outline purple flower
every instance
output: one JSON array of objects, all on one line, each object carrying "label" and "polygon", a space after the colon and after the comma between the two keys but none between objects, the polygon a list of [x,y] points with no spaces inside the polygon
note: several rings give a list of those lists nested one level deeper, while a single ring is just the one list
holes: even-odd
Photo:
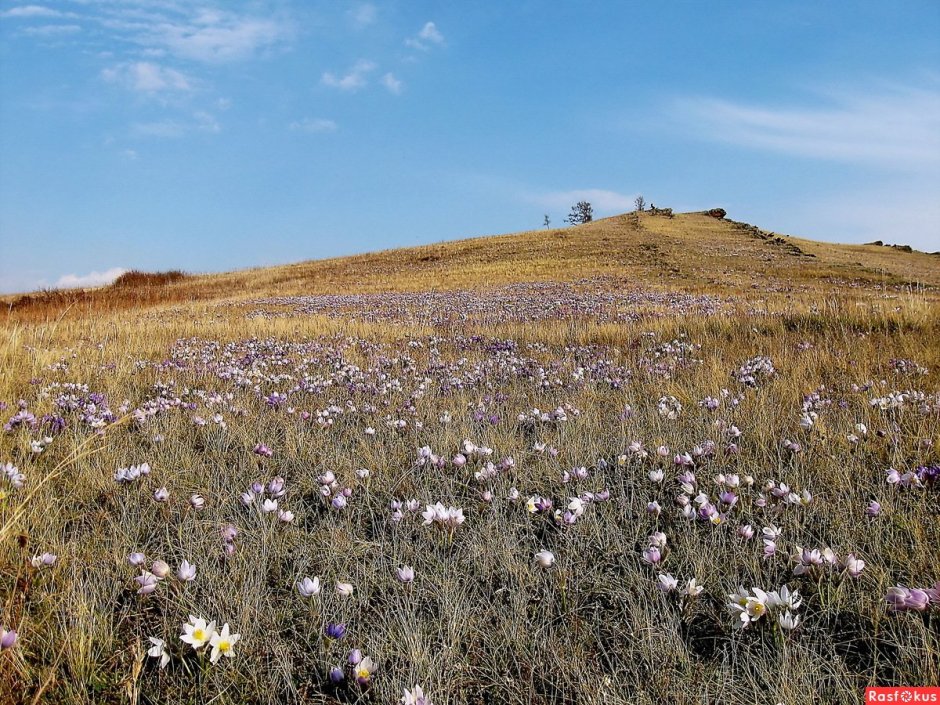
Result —
[{"label": "purple flower", "polygon": [[273,456],[273,451],[267,446],[259,442],[254,448],[254,453],[262,457],[268,457],[268,458]]},{"label": "purple flower", "polygon": [[0,651],[6,650],[12,648],[16,643],[18,636],[17,632],[14,630],[8,630],[4,627],[0,627]]},{"label": "purple flower", "polygon": [[333,666],[330,670],[329,674],[329,678],[332,683],[337,684],[342,682],[345,678],[344,673],[342,668],[338,666]]},{"label": "purple flower", "polygon": [[342,623],[328,623],[324,631],[326,637],[329,639],[334,639],[338,640],[343,638],[346,632],[346,626]]}]

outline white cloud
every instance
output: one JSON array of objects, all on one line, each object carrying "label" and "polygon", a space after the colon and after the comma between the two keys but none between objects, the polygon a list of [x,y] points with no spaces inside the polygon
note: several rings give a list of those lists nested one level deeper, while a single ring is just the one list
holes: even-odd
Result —
[{"label": "white cloud", "polygon": [[134,123],[131,127],[131,137],[179,138],[194,132],[217,133],[221,132],[221,126],[213,115],[205,111],[197,111],[192,114],[192,118],[187,120],[168,119],[141,123]]},{"label": "white cloud", "polygon": [[138,154],[135,150],[131,149],[126,149],[121,152],[121,156],[130,161],[138,160]]},{"label": "white cloud", "polygon": [[78,25],[70,24],[66,25],[58,24],[48,24],[34,27],[27,27],[22,30],[22,34],[27,36],[46,37],[50,37],[80,33],[82,28]]},{"label": "white cloud", "polygon": [[102,71],[101,75],[104,80],[122,85],[131,90],[142,93],[151,94],[166,92],[180,91],[185,92],[193,89],[192,79],[179,71],[161,66],[151,62],[140,61],[116,66]]},{"label": "white cloud", "polygon": [[229,13],[202,11],[188,21],[166,22],[157,25],[152,31],[143,33],[141,41],[164,47],[179,57],[207,62],[218,63],[247,58],[259,50],[273,45],[285,39],[290,33],[287,27],[273,20],[238,16]]},{"label": "white cloud", "polygon": [[423,51],[429,50],[429,44],[444,45],[444,37],[433,22],[428,21],[422,28],[415,37],[406,38],[404,44],[409,47]]},{"label": "white cloud", "polygon": [[336,131],[338,126],[333,120],[320,118],[305,118],[301,120],[293,122],[289,126],[291,130],[318,133],[332,132]]},{"label": "white cloud", "polygon": [[908,172],[940,165],[940,91],[935,87],[921,89],[899,86],[874,86],[859,91],[830,93],[825,103],[806,106],[775,106],[746,104],[714,98],[695,98],[676,101],[675,111],[692,132],[706,139],[797,156],[853,163],[870,164]]},{"label": "white cloud", "polygon": [[436,44],[441,44],[444,42],[444,38],[437,28],[434,22],[428,22],[426,23],[418,34],[419,38],[423,39]]},{"label": "white cloud", "polygon": [[576,189],[574,190],[543,193],[539,194],[527,193],[523,195],[523,199],[543,207],[567,212],[575,204],[580,201],[586,201],[592,204],[595,212],[606,214],[615,214],[634,210],[636,194],[629,195],[602,189]]},{"label": "white cloud", "polygon": [[131,135],[134,137],[149,137],[172,138],[182,137],[188,130],[187,126],[175,120],[162,120],[153,122],[139,123],[134,123],[131,127]]},{"label": "white cloud", "polygon": [[403,82],[399,79],[395,77],[393,73],[390,72],[383,75],[381,81],[384,87],[390,92],[397,95],[401,93],[403,86]]},{"label": "white cloud", "polygon": [[62,12],[44,6],[32,5],[14,7],[0,13],[0,17],[7,18],[34,18],[57,17],[63,16]]},{"label": "white cloud", "polygon": [[372,3],[362,3],[347,12],[354,25],[358,28],[362,28],[374,24],[377,19],[377,8]]},{"label": "white cloud", "polygon": [[345,75],[338,76],[331,72],[324,72],[321,78],[321,83],[327,86],[336,88],[347,91],[355,91],[363,87],[367,84],[367,75],[374,70],[377,66],[374,62],[360,58],[350,69]]},{"label": "white cloud", "polygon": [[104,286],[112,283],[121,275],[128,271],[126,268],[115,267],[101,272],[94,271],[84,275],[80,275],[72,273],[61,276],[56,283],[56,287],[61,288],[72,288]]}]

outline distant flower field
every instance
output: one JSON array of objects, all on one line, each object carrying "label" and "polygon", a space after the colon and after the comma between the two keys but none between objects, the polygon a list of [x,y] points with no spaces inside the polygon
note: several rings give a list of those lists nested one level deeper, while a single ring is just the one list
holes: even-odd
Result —
[{"label": "distant flower field", "polygon": [[860,703],[865,686],[940,683],[940,317],[934,307],[910,298],[887,309],[841,307],[810,295],[769,308],[721,296],[628,291],[598,279],[448,295],[257,297],[234,306],[205,304],[8,327],[0,352],[0,702],[74,703],[786,703]]}]

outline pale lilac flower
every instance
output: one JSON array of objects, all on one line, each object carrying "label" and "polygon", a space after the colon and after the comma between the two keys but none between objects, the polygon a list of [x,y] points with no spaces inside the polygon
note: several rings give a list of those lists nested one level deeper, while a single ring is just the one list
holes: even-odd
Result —
[{"label": "pale lilac flower", "polygon": [[144,563],[146,559],[144,554],[139,552],[134,552],[129,554],[127,558],[129,564],[133,566],[138,567]]},{"label": "pale lilac flower", "polygon": [[299,581],[296,586],[298,591],[301,596],[307,598],[318,595],[321,589],[320,580],[316,575],[313,579],[306,577]]},{"label": "pale lilac flower", "polygon": [[415,575],[415,570],[410,566],[404,565],[396,568],[396,576],[399,581],[403,583],[410,583],[414,581]]},{"label": "pale lilac flower", "polygon": [[137,591],[137,594],[142,595],[150,594],[156,590],[159,579],[151,572],[144,570],[140,575],[134,578],[140,587]]},{"label": "pale lilac flower", "polygon": [[190,505],[195,509],[202,509],[205,505],[205,500],[203,496],[197,493],[192,495],[189,500]]},{"label": "pale lilac flower", "polygon": [[331,504],[334,509],[340,510],[345,509],[348,503],[345,495],[341,494],[337,494],[331,501]]},{"label": "pale lilac flower", "polygon": [[354,591],[354,586],[350,583],[340,582],[336,582],[336,591],[339,595],[344,597],[348,597],[352,595]]},{"label": "pale lilac flower", "polygon": [[45,552],[35,556],[31,559],[31,563],[34,568],[48,568],[55,564],[57,557],[55,554]]},{"label": "pale lilac flower", "polygon": [[659,574],[657,580],[657,587],[662,591],[668,593],[675,591],[678,586],[678,582],[676,578],[670,574]]},{"label": "pale lilac flower", "polygon": [[881,507],[880,503],[873,499],[866,508],[865,513],[868,517],[877,517],[881,512]]},{"label": "pale lilac flower", "polygon": [[281,476],[276,476],[268,483],[267,490],[268,494],[275,498],[283,497],[286,492],[285,485],[285,481]]},{"label": "pale lilac flower", "polygon": [[196,567],[184,559],[179,566],[176,575],[179,580],[183,582],[190,582],[194,580],[196,576]]},{"label": "pale lilac flower", "polygon": [[856,558],[854,554],[848,554],[844,560],[844,566],[846,571],[851,577],[855,578],[859,577],[866,564],[863,560]]},{"label": "pale lilac flower", "polygon": [[4,627],[0,627],[0,651],[4,651],[12,648],[16,643],[18,636],[17,632],[14,630],[8,630]]},{"label": "pale lilac flower", "polygon": [[658,502],[654,500],[647,504],[647,513],[658,517],[662,513],[662,508]]},{"label": "pale lilac flower", "polygon": [[154,492],[154,500],[161,503],[166,502],[169,498],[169,492],[166,487],[161,487]]},{"label": "pale lilac flower", "polygon": [[288,510],[279,510],[278,514],[278,518],[281,522],[286,523],[290,523],[294,521],[295,517],[294,513]]},{"label": "pale lilac flower", "polygon": [[165,562],[161,560],[157,560],[152,563],[150,572],[155,575],[159,579],[163,579],[167,577],[171,571],[170,566]]},{"label": "pale lilac flower", "polygon": [[642,553],[642,558],[645,563],[652,565],[658,564],[661,560],[661,553],[658,547],[651,547],[646,549]]}]

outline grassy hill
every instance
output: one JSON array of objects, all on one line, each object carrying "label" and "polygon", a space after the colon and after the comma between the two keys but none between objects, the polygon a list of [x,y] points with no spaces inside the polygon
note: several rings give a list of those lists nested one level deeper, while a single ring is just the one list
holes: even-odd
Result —
[{"label": "grassy hill", "polygon": [[940,284],[940,256],[875,245],[839,245],[768,233],[752,226],[699,213],[678,214],[672,217],[624,214],[569,228],[480,237],[380,252],[218,274],[194,275],[178,280],[162,278],[152,285],[143,277],[133,285],[40,294],[29,297],[8,296],[3,300],[13,318],[56,317],[65,309],[98,311],[164,303],[320,294],[473,289],[517,282],[568,281],[590,277],[608,277],[622,284],[692,292],[739,294],[757,288],[768,293],[811,289],[822,292],[852,288],[873,291],[883,288],[923,287],[935,294]]}]

